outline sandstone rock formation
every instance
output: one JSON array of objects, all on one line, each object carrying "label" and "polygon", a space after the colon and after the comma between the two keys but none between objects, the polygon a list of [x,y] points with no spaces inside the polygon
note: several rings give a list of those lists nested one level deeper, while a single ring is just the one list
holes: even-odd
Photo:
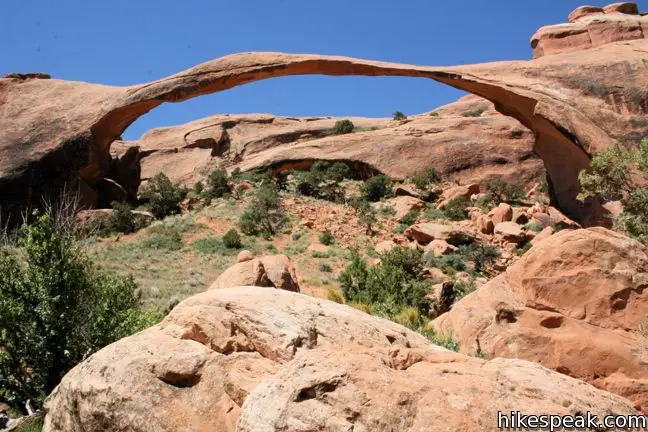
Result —
[{"label": "sandstone rock formation", "polygon": [[463,299],[448,313],[434,320],[434,327],[441,332],[450,332],[461,344],[462,352],[471,353],[481,352],[487,356],[520,358],[530,360],[628,398],[645,411],[648,407],[648,371],[645,367],[648,339],[635,333],[642,327],[648,313],[648,260],[645,248],[636,241],[603,228],[593,228],[585,230],[562,231],[539,242],[507,271]]},{"label": "sandstone rock formation", "polygon": [[637,4],[632,2],[610,4],[604,8],[588,6],[582,6],[573,11],[568,17],[569,23],[565,24],[551,25],[540,28],[536,34],[531,38],[534,58],[565,52],[580,51],[615,42],[648,38],[648,16],[640,16]]},{"label": "sandstone rock formation", "polygon": [[289,292],[248,287],[239,287],[205,292],[180,303],[161,324],[110,345],[71,370],[48,401],[45,432],[235,431],[244,432],[327,430],[338,431],[446,431],[449,427],[458,432],[492,431],[497,427],[497,410],[563,414],[591,411],[600,415],[636,413],[626,400],[535,364],[515,359],[482,360],[454,353],[430,344],[425,338],[401,326],[342,305]]},{"label": "sandstone rock formation", "polygon": [[[171,179],[191,186],[204,179],[214,168],[222,164],[245,171],[256,169],[307,169],[315,160],[344,161],[353,167],[354,173],[361,177],[379,172],[401,179],[414,175],[431,165],[450,180],[461,182],[483,182],[495,178],[502,178],[510,182],[531,186],[544,166],[532,153],[533,135],[515,120],[497,113],[490,102],[476,96],[467,96],[454,103],[436,109],[433,116],[428,113],[410,117],[404,122],[397,122],[387,119],[349,118],[354,124],[356,132],[342,135],[332,135],[333,128],[338,118],[324,117],[292,118],[259,114],[215,116],[177,126],[150,130],[137,141],[117,141],[110,147],[114,157],[120,158],[123,153],[138,148],[141,156],[142,179],[146,180],[159,171],[165,172]],[[468,117],[465,112],[484,111],[479,117]]]},{"label": "sandstone rock formation", "polygon": [[[468,91],[491,101],[499,112],[515,118],[535,134],[534,152],[545,162],[553,203],[571,218],[580,221],[597,217],[602,207],[596,202],[581,203],[576,198],[579,191],[577,173],[588,166],[590,156],[615,141],[631,145],[648,132],[646,92],[648,88],[648,76],[643,55],[647,42],[645,38],[608,43],[578,52],[564,52],[528,61],[497,62],[477,65],[444,67],[416,66],[329,56],[270,53],[251,53],[235,54],[205,63],[158,81],[130,87],[114,87],[16,74],[0,79],[0,195],[4,212],[10,212],[30,203],[37,203],[42,195],[57,193],[65,182],[78,186],[88,204],[96,203],[95,185],[106,177],[119,183],[117,166],[129,166],[130,159],[116,165],[110,155],[110,146],[132,122],[148,111],[165,102],[178,102],[204,94],[220,91],[257,80],[281,76],[311,74],[340,75],[395,75],[428,78]],[[129,184],[122,188],[128,192],[133,186]]]},{"label": "sandstone rock formation", "polygon": [[216,279],[209,289],[216,289],[229,288],[239,286],[246,286],[269,287],[291,291],[299,292],[300,290],[294,266],[286,255],[271,255],[257,258],[246,256],[243,260],[238,262],[227,269]]}]

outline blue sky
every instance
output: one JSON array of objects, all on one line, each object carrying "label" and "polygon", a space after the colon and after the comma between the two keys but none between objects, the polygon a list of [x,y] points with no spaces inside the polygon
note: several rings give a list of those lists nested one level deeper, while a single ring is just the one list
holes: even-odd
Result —
[{"label": "blue sky", "polygon": [[[529,38],[540,25],[565,22],[569,12],[585,2],[581,0],[551,0],[546,2],[465,0],[461,1],[415,0],[228,0],[38,0],[8,1],[0,15],[0,75],[11,72],[46,72],[56,78],[122,85],[151,81],[214,58],[241,51],[277,51],[342,55],[415,64],[446,65],[530,58]],[[388,77],[334,77],[306,76],[278,78],[259,82],[180,103],[163,105],[140,119],[127,130],[123,137],[133,140],[150,128],[178,124],[218,113],[266,112],[281,115],[387,116],[396,110],[415,114],[455,100],[462,93],[425,79]],[[612,1],[587,0],[587,4],[602,6]],[[647,1],[638,2],[642,10],[648,9]]]}]

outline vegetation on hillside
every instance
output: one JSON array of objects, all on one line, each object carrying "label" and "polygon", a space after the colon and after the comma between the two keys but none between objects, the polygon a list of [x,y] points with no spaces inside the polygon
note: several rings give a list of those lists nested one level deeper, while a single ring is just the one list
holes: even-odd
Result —
[{"label": "vegetation on hillside", "polygon": [[156,311],[141,310],[137,287],[131,277],[105,272],[89,260],[79,245],[71,222],[65,221],[62,215],[44,214],[36,215],[33,223],[23,225],[13,240],[0,248],[0,331],[0,400],[24,413],[27,400],[38,408],[66,373],[78,363],[107,344],[145,328],[161,318]]},{"label": "vegetation on hillside", "polygon": [[606,148],[592,158],[589,170],[581,171],[579,178],[582,190],[579,198],[583,200],[594,197],[599,197],[606,201],[620,201],[623,206],[623,212],[614,222],[614,227],[648,245],[648,190],[644,185],[648,183],[648,139],[643,139],[638,148],[629,150],[617,145]]}]

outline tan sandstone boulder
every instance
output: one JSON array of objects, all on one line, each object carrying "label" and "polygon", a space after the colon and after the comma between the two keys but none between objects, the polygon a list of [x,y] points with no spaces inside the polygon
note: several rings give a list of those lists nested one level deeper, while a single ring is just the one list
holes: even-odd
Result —
[{"label": "tan sandstone boulder", "polygon": [[496,237],[508,243],[511,243],[519,245],[525,242],[527,238],[526,233],[523,227],[519,225],[514,222],[503,222],[495,225],[494,229],[494,233]]},{"label": "tan sandstone boulder", "polygon": [[500,203],[497,207],[493,208],[488,214],[493,223],[496,225],[503,222],[510,222],[513,218],[513,210],[512,206],[506,203]]},{"label": "tan sandstone boulder", "polygon": [[444,240],[436,239],[430,242],[424,249],[425,252],[431,252],[436,257],[437,257],[453,253],[458,249],[456,246],[451,245]]},{"label": "tan sandstone boulder", "polygon": [[274,288],[298,292],[300,291],[294,266],[290,260],[284,255],[272,255],[247,260],[237,263],[225,270],[210,287],[209,290],[243,286],[274,287]]},{"label": "tan sandstone boulder", "polygon": [[456,246],[471,243],[474,239],[474,235],[465,229],[460,227],[428,222],[430,223],[422,223],[413,225],[405,230],[405,235],[409,238],[413,239],[422,244],[427,244],[434,240],[443,240],[450,244]]},{"label": "tan sandstone boulder", "polygon": [[443,191],[440,201],[436,208],[443,209],[449,202],[453,200],[461,197],[470,199],[474,195],[480,193],[480,188],[479,184],[469,184],[467,185],[462,185],[449,188]]},{"label": "tan sandstone boulder", "polygon": [[426,203],[422,200],[414,197],[408,196],[397,196],[387,200],[386,204],[392,207],[396,212],[394,216],[395,220],[399,221],[405,217],[409,213],[416,210],[421,211],[426,208]]},{"label": "tan sandstone boulder", "polygon": [[488,356],[524,358],[626,397],[645,410],[648,406],[648,371],[645,367],[647,347],[646,338],[636,335],[648,313],[648,258],[645,247],[627,237],[602,228],[593,228],[585,230],[562,231],[537,244],[504,273],[463,299],[448,313],[434,320],[434,327],[440,332],[450,332],[461,344],[461,352],[472,353],[481,352]]},{"label": "tan sandstone boulder", "polygon": [[192,432],[351,431],[448,431],[465,432],[494,431],[497,423],[497,411],[521,410],[530,413],[572,414],[580,412],[627,414],[636,412],[626,400],[532,363],[514,359],[483,360],[454,353],[430,344],[426,338],[401,326],[336,303],[279,290],[241,287],[204,292],[181,303],[157,326],[110,345],[73,369],[56,389],[47,403],[48,414],[43,432]]}]

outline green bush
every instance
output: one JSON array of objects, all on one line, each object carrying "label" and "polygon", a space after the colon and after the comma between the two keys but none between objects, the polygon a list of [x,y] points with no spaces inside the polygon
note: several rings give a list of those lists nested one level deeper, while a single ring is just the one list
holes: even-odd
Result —
[{"label": "green bush", "polygon": [[241,238],[238,232],[234,229],[230,229],[222,238],[222,241],[225,247],[229,249],[239,249],[243,246],[242,243]]},{"label": "green bush", "polygon": [[204,184],[200,181],[199,181],[195,183],[194,188],[194,193],[198,196],[199,196],[203,193],[204,189]]},{"label": "green bush", "polygon": [[467,208],[472,205],[470,199],[464,196],[460,196],[448,202],[442,210],[446,218],[451,220],[456,221],[464,220],[468,218],[468,213]]},{"label": "green bush", "polygon": [[441,209],[437,209],[437,208],[433,206],[429,206],[425,212],[424,216],[428,221],[443,220],[448,219],[447,215]]},{"label": "green bush", "polygon": [[169,233],[159,234],[155,235],[147,238],[142,241],[142,246],[146,248],[153,249],[158,249],[165,250],[174,251],[182,249],[183,244],[182,237],[179,232],[174,231]]},{"label": "green bush", "polygon": [[244,234],[251,235],[260,235],[265,238],[269,238],[277,232],[285,223],[286,219],[279,194],[274,184],[264,184],[257,189],[254,197],[242,215],[239,221],[239,228]]},{"label": "green bush", "polygon": [[354,129],[354,125],[350,120],[346,119],[344,120],[340,120],[336,122],[333,131],[333,133],[337,135],[341,134],[345,134],[352,133]]},{"label": "green bush", "polygon": [[388,196],[391,192],[391,187],[392,181],[388,176],[380,174],[370,178],[360,186],[360,191],[364,198],[369,201],[376,202],[382,198]]},{"label": "green bush", "polygon": [[355,209],[358,219],[359,223],[365,226],[366,230],[366,234],[370,235],[374,235],[374,227],[378,221],[375,211],[367,200],[362,198],[352,198],[349,203]]},{"label": "green bush", "polygon": [[403,113],[399,111],[395,111],[393,114],[393,120],[401,121],[407,119],[407,116]]},{"label": "green bush", "polygon": [[330,257],[329,253],[326,252],[314,251],[311,253],[311,257],[320,259],[324,258],[328,258]]},{"label": "green bush", "polygon": [[324,245],[332,245],[335,241],[335,239],[332,233],[328,231],[324,231],[319,234],[319,241]]},{"label": "green bush", "polygon": [[148,201],[148,206],[150,211],[156,218],[161,219],[169,215],[180,213],[180,204],[184,199],[188,193],[187,189],[181,186],[173,184],[170,180],[164,173],[160,172],[151,179],[146,187],[141,191],[140,195],[144,200]]},{"label": "green bush", "polygon": [[352,169],[346,164],[342,162],[336,162],[328,168],[327,173],[328,178],[333,181],[340,182],[346,179],[349,179],[353,177]]},{"label": "green bush", "polygon": [[363,258],[356,251],[352,251],[351,262],[340,275],[339,279],[345,300],[354,303],[364,303],[373,305],[387,315],[391,317],[401,312],[404,307],[414,307],[425,315],[430,311],[431,304],[426,295],[430,287],[428,282],[421,278],[423,265],[420,252],[409,248],[397,247],[383,254],[379,266],[369,267]]},{"label": "green bush", "polygon": [[409,212],[399,221],[399,225],[396,228],[396,232],[400,233],[404,233],[407,228],[415,224],[418,219],[420,215],[420,210],[414,209]]},{"label": "green bush", "polygon": [[207,181],[207,187],[205,192],[205,196],[212,199],[217,198],[225,197],[230,195],[231,191],[229,184],[228,176],[226,170],[221,168],[217,168],[208,176]]},{"label": "green bush", "polygon": [[477,109],[472,109],[464,111],[463,114],[464,117],[481,117],[484,112],[486,111],[486,108],[475,108]]},{"label": "green bush", "polygon": [[623,206],[623,212],[614,222],[614,228],[627,234],[648,246],[648,190],[643,186],[648,180],[648,139],[643,139],[637,149],[628,150],[617,145],[609,147],[599,153],[592,158],[589,170],[581,172],[579,176],[582,192],[579,196],[580,200],[598,196],[607,201],[620,200]]},{"label": "green bush", "polygon": [[155,313],[141,311],[137,288],[132,278],[105,273],[88,260],[76,243],[73,234],[56,226],[49,215],[42,215],[32,224],[21,228],[15,248],[4,247],[0,251],[0,346],[0,400],[23,412],[28,399],[39,409],[44,399],[71,368],[105,345],[145,328],[161,317]]},{"label": "green bush", "polygon": [[352,176],[351,169],[345,164],[341,162],[337,162],[332,165],[328,162],[324,161],[318,161],[314,163],[309,171],[299,171],[294,174],[296,182],[296,190],[299,194],[340,203],[344,201],[344,191],[340,184],[341,181]]},{"label": "green bush", "polygon": [[438,171],[432,165],[422,171],[414,175],[411,180],[417,188],[422,191],[427,191],[430,186],[441,182],[442,178]]},{"label": "green bush", "polygon": [[328,263],[322,263],[319,265],[319,269],[321,272],[330,273],[334,270],[333,269],[332,266]]},{"label": "green bush", "polygon": [[133,233],[147,226],[150,220],[145,216],[133,212],[131,207],[128,203],[112,202],[112,211],[106,215],[98,215],[94,218],[84,223],[82,229],[86,234],[102,236],[106,236],[115,233],[121,233],[128,234]]},{"label": "green bush", "polygon": [[459,254],[465,259],[469,261],[473,261],[475,265],[475,270],[479,272],[483,271],[487,266],[496,260],[500,256],[500,252],[498,248],[494,246],[482,243],[476,243],[478,242],[467,245],[459,246]]},{"label": "green bush", "polygon": [[496,179],[487,182],[485,186],[488,200],[489,200],[497,205],[503,202],[513,202],[526,197],[526,191],[522,186],[515,184],[511,184],[501,179]]}]

